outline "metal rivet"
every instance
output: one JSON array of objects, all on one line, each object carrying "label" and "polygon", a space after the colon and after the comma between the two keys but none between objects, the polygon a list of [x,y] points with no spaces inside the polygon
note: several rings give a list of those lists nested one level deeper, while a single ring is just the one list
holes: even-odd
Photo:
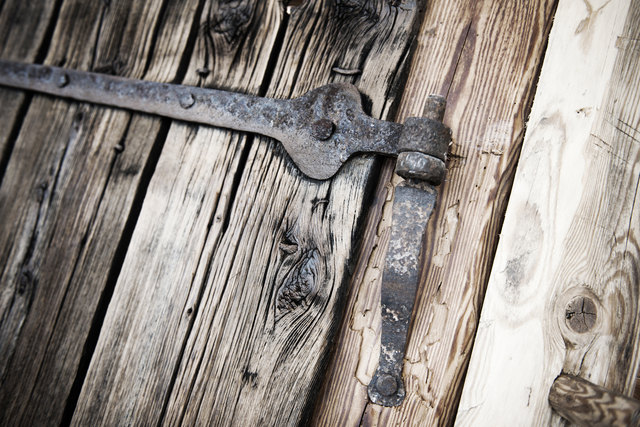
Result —
[{"label": "metal rivet", "polygon": [[69,78],[67,74],[65,73],[63,73],[58,76],[56,80],[56,85],[60,88],[62,88],[66,86],[69,82]]},{"label": "metal rivet", "polygon": [[195,102],[195,98],[194,97],[191,93],[187,93],[180,96],[179,101],[181,107],[187,109],[193,106]]},{"label": "metal rivet", "polygon": [[314,122],[311,126],[311,133],[313,137],[319,140],[323,141],[329,139],[332,135],[334,131],[335,127],[334,123],[330,120],[326,119],[321,119]]},{"label": "metal rivet", "polygon": [[376,388],[381,395],[386,396],[390,396],[396,393],[398,389],[397,381],[395,377],[389,374],[381,374],[378,378],[376,382]]},{"label": "metal rivet", "polygon": [[565,315],[566,322],[569,328],[576,332],[581,333],[587,332],[593,328],[597,319],[597,306],[591,298],[583,296],[577,296],[570,301],[566,306]]}]

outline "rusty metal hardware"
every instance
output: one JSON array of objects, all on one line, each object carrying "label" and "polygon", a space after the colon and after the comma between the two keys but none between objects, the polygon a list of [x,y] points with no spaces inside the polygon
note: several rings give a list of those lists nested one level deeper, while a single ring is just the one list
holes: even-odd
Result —
[{"label": "rusty metal hardware", "polygon": [[289,100],[266,98],[219,90],[130,79],[120,77],[33,64],[25,64],[0,60],[0,85],[34,91],[81,101],[117,107],[181,120],[265,135],[280,141],[293,161],[304,174],[318,180],[331,178],[348,158],[357,153],[374,153],[397,157],[396,173],[406,180],[395,188],[392,233],[384,269],[381,300],[382,310],[382,330],[380,364],[368,388],[370,399],[375,403],[387,406],[397,406],[403,401],[405,394],[402,371],[407,334],[420,273],[420,257],[424,232],[436,200],[435,187],[444,179],[446,154],[450,140],[450,131],[442,122],[445,104],[442,97],[430,97],[425,117],[408,119],[402,124],[379,120],[366,115],[362,109],[360,93],[354,85],[343,83],[328,84],[311,91],[301,97]]},{"label": "rusty metal hardware", "polygon": [[[405,398],[405,390],[402,372],[410,321],[420,276],[420,259],[427,222],[435,206],[436,198],[436,191],[434,187],[444,179],[445,167],[433,157],[414,152],[408,152],[399,154],[395,172],[406,180],[396,186],[392,210],[392,221],[391,234],[383,272],[381,294],[382,325],[379,365],[368,387],[368,394],[371,401],[384,406],[399,406]],[[419,123],[423,120],[441,121],[444,115],[445,101],[442,97],[430,96],[425,110],[426,118],[422,119],[410,118],[405,124],[416,121],[413,132],[406,131],[402,138],[415,138],[414,133],[420,131]],[[448,133],[442,142],[448,144],[450,137]]]},{"label": "rusty metal hardware", "polygon": [[219,90],[129,79],[107,75],[32,64],[25,64],[0,60],[0,85],[35,91],[72,99],[123,108],[181,120],[265,135],[280,141],[298,168],[309,177],[320,180],[332,177],[352,154],[366,152],[394,156],[406,151],[420,152],[443,160],[446,149],[442,142],[448,131],[442,123],[432,120],[421,125],[422,131],[415,139],[401,138],[406,126],[397,123],[379,120],[366,115],[362,109],[360,94],[354,85],[343,83],[328,84],[311,91],[301,97],[290,100],[266,98]]}]

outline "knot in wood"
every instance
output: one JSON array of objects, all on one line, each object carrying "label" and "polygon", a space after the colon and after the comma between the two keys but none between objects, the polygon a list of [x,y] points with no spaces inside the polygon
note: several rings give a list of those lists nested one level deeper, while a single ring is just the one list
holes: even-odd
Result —
[{"label": "knot in wood", "polygon": [[335,0],[336,13],[339,18],[351,18],[349,19],[358,18],[363,19],[364,21],[377,23],[381,18],[376,9],[376,2],[373,2],[365,0]]},{"label": "knot in wood", "polygon": [[301,306],[306,306],[317,292],[318,268],[319,268],[320,256],[318,250],[314,249],[303,254],[301,259],[297,262],[289,273],[285,278],[278,292],[276,304],[276,308],[280,312],[280,316],[292,311]]},{"label": "knot in wood", "polygon": [[207,24],[203,27],[204,33],[209,31],[222,35],[226,42],[230,44],[235,41],[240,41],[245,33],[248,25],[254,12],[252,2],[235,0],[227,1],[217,7],[212,17],[212,22]]},{"label": "knot in wood", "polygon": [[16,289],[17,295],[23,295],[32,288],[34,287],[35,279],[33,274],[31,270],[27,268],[23,268],[20,273],[18,280],[18,284]]},{"label": "knot in wood", "polygon": [[584,333],[590,331],[595,325],[597,318],[597,307],[595,303],[591,298],[583,296],[577,296],[568,303],[565,312],[565,317],[567,325],[570,329],[578,333]]}]

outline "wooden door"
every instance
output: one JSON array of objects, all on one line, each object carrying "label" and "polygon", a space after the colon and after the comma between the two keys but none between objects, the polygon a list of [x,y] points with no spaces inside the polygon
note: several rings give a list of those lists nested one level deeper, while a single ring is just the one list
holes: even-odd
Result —
[{"label": "wooden door", "polygon": [[[2,95],[15,101],[7,108],[1,192],[2,330],[2,419],[21,424],[138,424],[183,423],[280,425],[296,423],[310,416],[332,340],[341,319],[365,215],[381,162],[368,155],[353,160],[332,180],[321,182],[303,177],[276,142],[255,136],[171,121],[135,113],[7,90]],[[368,112],[378,118],[393,118],[424,5],[409,2],[397,5],[381,1],[335,2],[322,0],[287,9],[280,1],[108,1],[102,2],[58,1],[36,17],[18,1],[1,3],[6,27],[25,34],[37,27],[40,38],[24,48],[7,39],[8,57],[158,81],[179,82],[283,98],[295,97],[326,82],[343,81],[356,83],[363,94]]]},{"label": "wooden door", "polygon": [[[332,180],[316,181],[303,176],[276,142],[262,137],[0,88],[0,419],[10,425],[178,425],[450,425],[455,418],[524,135],[557,1],[518,2],[491,0],[249,0],[47,1],[0,0],[0,57],[157,81],[211,87],[287,99],[329,82],[351,82],[362,92],[365,110],[374,117],[398,121],[422,114],[429,93],[447,97],[446,123],[453,131],[446,182],[440,187],[438,203],[428,227],[427,250],[405,363],[406,401],[396,409],[368,404],[366,387],[377,365],[380,326],[379,289],[389,231],[394,162],[370,156],[353,157]],[[588,30],[602,11],[587,2],[565,2],[577,17],[584,13]]]}]

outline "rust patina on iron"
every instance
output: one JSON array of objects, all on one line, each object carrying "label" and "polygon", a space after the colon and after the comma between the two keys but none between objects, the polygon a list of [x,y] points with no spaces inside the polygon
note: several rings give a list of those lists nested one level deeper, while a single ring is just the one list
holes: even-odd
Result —
[{"label": "rust patina on iron", "polygon": [[[309,177],[320,180],[331,178],[348,158],[357,153],[375,153],[394,157],[403,152],[418,152],[444,159],[449,131],[439,120],[421,119],[419,135],[414,127],[372,118],[364,113],[361,103],[361,96],[356,87],[346,83],[334,83],[317,88],[298,98],[290,100],[267,98],[219,90],[130,79],[108,75],[33,64],[25,64],[0,60],[0,85],[30,90],[67,98],[133,110],[185,121],[265,135],[280,141],[298,168]],[[412,138],[400,137],[407,132],[413,133]]]},{"label": "rust patina on iron", "polygon": [[[387,251],[382,281],[381,300],[382,329],[381,334],[381,348],[378,367],[368,387],[368,394],[372,402],[386,406],[399,406],[405,398],[405,391],[402,372],[410,321],[420,276],[420,260],[427,223],[435,206],[437,195],[434,187],[442,182],[446,171],[443,159],[451,136],[448,134],[441,139],[440,153],[428,153],[413,151],[400,153],[396,165],[396,173],[406,180],[396,186],[393,203],[391,235]],[[429,126],[429,120],[440,122],[444,116],[445,102],[444,98],[432,95],[428,100],[424,118],[410,118],[405,122],[406,130],[402,138],[417,140],[424,128]]]},{"label": "rust patina on iron", "polygon": [[402,124],[374,119],[363,112],[360,93],[354,85],[343,83],[328,84],[313,90],[298,98],[287,100],[267,98],[219,90],[130,79],[108,75],[33,64],[25,64],[0,60],[0,85],[29,90],[82,101],[128,109],[185,121],[265,135],[280,141],[293,161],[304,174],[318,180],[331,178],[352,155],[359,153],[374,153],[397,157],[396,173],[406,179],[395,188],[392,230],[383,276],[381,303],[382,309],[382,330],[380,364],[368,388],[370,399],[375,403],[387,406],[397,406],[403,401],[405,394],[402,372],[408,330],[420,273],[420,258],[425,229],[436,202],[435,188],[445,177],[445,158],[450,140],[450,131],[442,122],[445,105],[444,97],[429,97],[425,117],[408,119]]}]

